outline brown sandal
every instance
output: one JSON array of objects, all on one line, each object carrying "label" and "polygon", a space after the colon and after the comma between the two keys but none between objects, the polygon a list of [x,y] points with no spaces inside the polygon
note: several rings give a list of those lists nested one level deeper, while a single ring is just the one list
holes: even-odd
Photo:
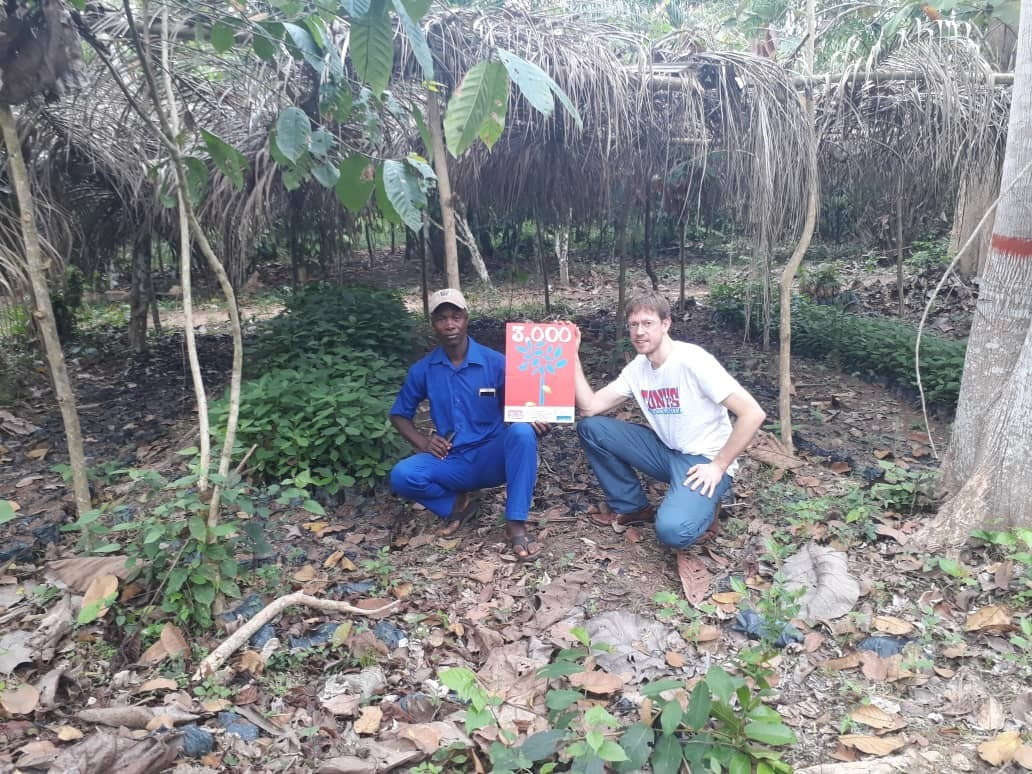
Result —
[{"label": "brown sandal", "polygon": [[655,508],[649,504],[644,507],[624,514],[617,514],[612,512],[600,513],[589,513],[589,520],[597,526],[605,527],[614,525],[623,527],[635,525],[655,523]]}]

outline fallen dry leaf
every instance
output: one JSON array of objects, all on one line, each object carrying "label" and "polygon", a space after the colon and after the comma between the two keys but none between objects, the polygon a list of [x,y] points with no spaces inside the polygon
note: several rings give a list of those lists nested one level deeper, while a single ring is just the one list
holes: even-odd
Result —
[{"label": "fallen dry leaf", "polygon": [[169,730],[174,728],[174,721],[171,716],[163,714],[156,714],[148,721],[145,727],[146,731]]},{"label": "fallen dry leaf", "polygon": [[572,686],[581,688],[590,693],[605,695],[613,693],[621,689],[626,682],[624,678],[618,675],[597,670],[587,672],[575,673],[568,678]]},{"label": "fallen dry leaf", "polygon": [[851,712],[850,717],[853,721],[878,729],[894,729],[902,727],[905,723],[898,715],[894,715],[887,712],[874,705],[862,705]]},{"label": "fallen dry leaf", "polygon": [[680,668],[684,666],[685,662],[684,656],[679,653],[672,651],[667,651],[665,655],[666,663],[673,668]]},{"label": "fallen dry leaf", "polygon": [[68,725],[63,725],[59,727],[57,734],[60,741],[74,741],[83,737],[83,734],[80,730]]},{"label": "fallen dry leaf", "polygon": [[185,659],[189,657],[190,653],[190,647],[181,630],[177,626],[167,621],[160,634],[160,641],[164,648],[167,655],[171,658],[178,658]]},{"label": "fallen dry leaf", "polygon": [[379,730],[383,715],[382,711],[379,707],[371,706],[362,708],[361,716],[355,721],[353,729],[355,733],[360,735],[364,734],[369,735],[376,734]]},{"label": "fallen dry leaf", "polygon": [[1020,734],[1016,731],[1007,731],[979,745],[977,749],[980,757],[989,764],[995,766],[1001,766],[1008,763],[1013,759],[1015,754],[1022,745]]},{"label": "fallen dry leaf", "polygon": [[174,679],[159,677],[147,681],[140,685],[136,690],[137,693],[142,693],[154,691],[159,691],[178,690],[178,685]]},{"label": "fallen dry leaf", "polygon": [[323,707],[335,716],[354,717],[358,712],[362,699],[361,695],[353,694],[339,694],[321,702]]},{"label": "fallen dry leaf", "polygon": [[1012,761],[1027,770],[1032,770],[1032,745],[1024,744],[1015,751]]},{"label": "fallen dry leaf", "polygon": [[992,631],[996,632],[1008,630],[1012,627],[1012,615],[1005,606],[993,605],[978,610],[970,614],[966,620],[963,627],[965,631]]},{"label": "fallen dry leaf", "polygon": [[821,662],[820,665],[823,668],[836,671],[855,668],[861,663],[859,654],[855,652],[839,658],[831,659]]},{"label": "fallen dry leaf", "polygon": [[698,605],[706,598],[712,579],[711,573],[699,557],[685,554],[679,554],[677,560],[677,569],[683,592],[688,602],[693,605]]},{"label": "fallen dry leaf", "polygon": [[41,460],[45,458],[48,453],[49,453],[50,449],[49,447],[39,447],[30,451],[25,454],[30,459],[37,459]]},{"label": "fallen dry leaf", "polygon": [[913,631],[914,627],[911,623],[896,617],[879,615],[874,617],[872,622],[875,629],[881,632],[896,635],[905,635]]},{"label": "fallen dry leaf", "polygon": [[299,583],[305,583],[312,580],[316,577],[316,570],[311,564],[307,564],[292,574],[292,578]]},{"label": "fallen dry leaf", "polygon": [[708,624],[701,624],[699,627],[697,632],[694,637],[694,641],[700,643],[711,642],[720,638],[720,628],[714,625]]},{"label": "fallen dry leaf", "polygon": [[424,754],[431,755],[439,749],[441,741],[441,733],[434,725],[427,723],[420,724],[412,724],[404,726],[399,733],[400,737],[411,740]]},{"label": "fallen dry leaf", "polygon": [[243,671],[248,672],[255,676],[261,675],[264,670],[265,665],[265,661],[260,653],[256,651],[248,649],[242,653],[239,662],[239,668]]},{"label": "fallen dry leaf", "polygon": [[95,611],[95,615],[91,616],[87,622],[101,618],[106,614],[109,605],[116,598],[119,578],[112,574],[106,574],[94,578],[90,583],[84,595],[80,617],[87,611]]},{"label": "fallen dry leaf", "polygon": [[302,527],[307,530],[310,531],[318,537],[321,537],[326,528],[330,526],[328,521],[315,521],[313,522],[309,522],[303,523]]},{"label": "fallen dry leaf", "polygon": [[150,646],[140,657],[139,662],[145,665],[156,665],[168,656],[167,652],[160,638]]},{"label": "fallen dry leaf", "polygon": [[391,595],[400,600],[409,597],[414,589],[414,585],[410,582],[405,582],[394,585],[391,589]]},{"label": "fallen dry leaf", "polygon": [[992,696],[990,696],[982,703],[973,720],[974,724],[979,728],[985,731],[996,731],[1000,730],[1004,727],[1006,720],[1005,712],[1003,707],[999,700]]},{"label": "fallen dry leaf", "polygon": [[842,461],[837,461],[830,464],[830,469],[834,472],[838,474],[842,474],[849,473],[851,469],[850,465],[846,462]]},{"label": "fallen dry leaf", "polygon": [[35,710],[39,701],[39,691],[33,686],[29,684],[24,684],[16,688],[5,690],[0,696],[0,703],[7,712],[13,715],[29,714]]},{"label": "fallen dry leaf", "polygon": [[872,736],[850,734],[839,736],[838,741],[846,747],[850,747],[870,755],[879,756],[885,756],[903,747],[905,743],[904,738],[893,736]]},{"label": "fallen dry leaf", "polygon": [[736,605],[741,600],[742,596],[739,592],[729,591],[727,592],[720,592],[713,594],[711,598],[715,603],[725,605]]},{"label": "fallen dry leaf", "polygon": [[337,550],[332,553],[323,561],[323,569],[330,569],[337,565],[339,562],[345,555],[342,550]]}]

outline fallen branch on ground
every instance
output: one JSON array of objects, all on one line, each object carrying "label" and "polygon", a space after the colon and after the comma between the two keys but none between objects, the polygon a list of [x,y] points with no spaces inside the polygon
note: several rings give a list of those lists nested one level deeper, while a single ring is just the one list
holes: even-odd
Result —
[{"label": "fallen branch on ground", "polygon": [[263,626],[289,607],[296,605],[301,605],[327,612],[343,612],[366,616],[372,616],[384,613],[398,606],[398,601],[370,610],[363,609],[342,601],[321,599],[299,591],[275,599],[252,617],[206,657],[199,665],[192,677],[192,681],[200,681],[217,671],[231,655]]}]

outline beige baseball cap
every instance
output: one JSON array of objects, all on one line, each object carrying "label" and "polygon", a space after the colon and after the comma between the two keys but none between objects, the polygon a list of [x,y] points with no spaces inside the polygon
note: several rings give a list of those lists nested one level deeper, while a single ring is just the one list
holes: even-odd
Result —
[{"label": "beige baseball cap", "polygon": [[443,304],[451,304],[463,310],[468,310],[468,304],[462,293],[458,289],[446,288],[434,292],[429,296],[428,305],[430,314],[433,314],[436,309]]}]

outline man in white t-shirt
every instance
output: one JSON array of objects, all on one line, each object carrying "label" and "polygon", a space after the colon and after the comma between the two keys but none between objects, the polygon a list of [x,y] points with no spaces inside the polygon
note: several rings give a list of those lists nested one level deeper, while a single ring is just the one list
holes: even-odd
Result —
[{"label": "man in white t-shirt", "polygon": [[[699,540],[712,524],[720,498],[730,488],[738,454],[742,453],[767,416],[757,402],[710,354],[696,345],[671,339],[668,333],[671,323],[669,303],[659,294],[649,293],[634,296],[626,306],[627,330],[638,355],[613,382],[596,392],[588,385],[579,357],[580,334],[575,335],[578,351],[575,370],[576,403],[581,415],[577,427],[581,443],[619,525],[654,522],[659,541],[678,550],[679,571],[685,556],[679,552]],[[648,421],[648,427],[598,415],[633,397]],[[658,509],[649,504],[636,471],[669,483],[669,491]],[[728,410],[737,418],[732,426]]]}]

